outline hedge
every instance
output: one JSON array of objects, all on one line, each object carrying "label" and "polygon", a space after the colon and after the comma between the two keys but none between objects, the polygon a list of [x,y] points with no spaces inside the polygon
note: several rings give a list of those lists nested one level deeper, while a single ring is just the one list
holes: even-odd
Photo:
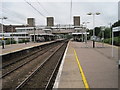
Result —
[{"label": "hedge", "polygon": [[[120,36],[118,37],[114,37],[114,43],[113,41],[114,45],[120,46]],[[110,44],[112,43],[112,38],[107,38],[109,39],[104,39],[104,42]]]}]

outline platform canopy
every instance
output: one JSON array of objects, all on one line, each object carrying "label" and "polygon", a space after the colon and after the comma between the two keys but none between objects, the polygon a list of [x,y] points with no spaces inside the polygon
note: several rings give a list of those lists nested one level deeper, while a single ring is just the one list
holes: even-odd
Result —
[{"label": "platform canopy", "polygon": [[[72,33],[72,35],[79,35],[86,34],[86,33],[86,32],[82,33],[81,32],[77,33]],[[88,31],[87,34],[89,34],[89,33]]]},{"label": "platform canopy", "polygon": [[113,32],[120,32],[120,26],[118,27],[113,28]]},{"label": "platform canopy", "polygon": [[[41,34],[37,34],[34,35],[39,35],[44,36],[44,35],[51,36],[56,36],[54,34],[42,33]],[[33,36],[34,34],[30,34],[30,36]]]}]

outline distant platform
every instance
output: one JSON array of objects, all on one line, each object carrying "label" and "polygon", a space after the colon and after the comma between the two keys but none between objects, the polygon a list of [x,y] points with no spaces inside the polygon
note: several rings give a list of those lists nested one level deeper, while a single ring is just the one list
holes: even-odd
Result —
[{"label": "distant platform", "polygon": [[[30,48],[37,46],[38,46],[49,43],[53,42],[55,41],[49,41],[47,42],[40,42],[38,43],[30,42],[26,44],[25,43],[17,44],[5,45],[5,49],[2,49],[2,47],[0,47],[1,48],[0,55],[4,55],[10,53],[19,51]],[[58,39],[61,40],[63,39]]]}]

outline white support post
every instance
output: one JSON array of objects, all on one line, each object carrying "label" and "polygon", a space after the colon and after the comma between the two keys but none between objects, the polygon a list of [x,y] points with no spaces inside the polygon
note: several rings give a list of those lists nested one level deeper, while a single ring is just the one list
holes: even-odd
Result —
[{"label": "white support post", "polygon": [[114,57],[114,47],[113,49],[114,41],[114,33],[112,28],[112,57]]}]

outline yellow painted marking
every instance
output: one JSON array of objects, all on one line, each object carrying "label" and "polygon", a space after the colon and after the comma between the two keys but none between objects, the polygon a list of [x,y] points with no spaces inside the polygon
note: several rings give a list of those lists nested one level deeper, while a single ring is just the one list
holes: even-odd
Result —
[{"label": "yellow painted marking", "polygon": [[81,65],[77,55],[75,49],[73,47],[74,51],[74,54],[79,68],[80,73],[82,77],[83,82],[86,89],[86,90],[90,90],[87,80],[85,76]]}]

